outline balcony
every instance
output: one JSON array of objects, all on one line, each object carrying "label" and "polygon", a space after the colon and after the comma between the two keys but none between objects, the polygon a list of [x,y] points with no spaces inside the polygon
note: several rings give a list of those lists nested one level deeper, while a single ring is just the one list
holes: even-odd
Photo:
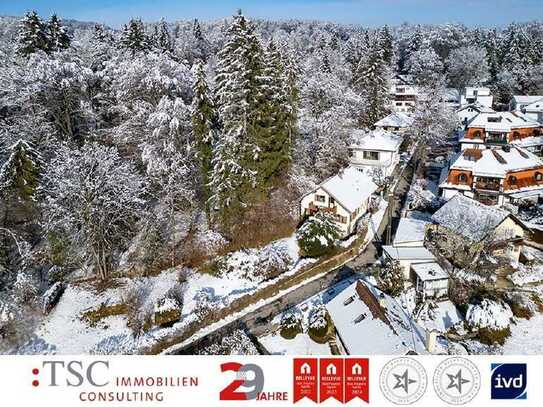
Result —
[{"label": "balcony", "polygon": [[321,206],[317,205],[316,206],[314,202],[310,202],[309,205],[307,211],[308,209],[309,214],[313,214],[317,212],[323,212],[332,214],[336,214],[337,210],[337,208],[335,204],[332,206]]},{"label": "balcony", "polygon": [[491,181],[477,181],[475,185],[475,188],[481,190],[499,191],[500,189],[500,184],[499,182]]}]

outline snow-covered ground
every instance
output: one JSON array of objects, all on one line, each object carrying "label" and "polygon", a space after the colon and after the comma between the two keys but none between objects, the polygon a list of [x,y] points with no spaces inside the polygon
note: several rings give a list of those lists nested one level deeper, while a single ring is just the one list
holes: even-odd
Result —
[{"label": "snow-covered ground", "polygon": [[166,270],[157,276],[135,279],[122,278],[117,280],[118,286],[98,292],[89,284],[69,285],[57,305],[38,328],[32,341],[20,350],[24,353],[41,353],[78,354],[92,352],[96,345],[102,342],[113,348],[118,345],[120,352],[130,352],[136,348],[152,343],[172,330],[179,330],[197,318],[195,309],[203,298],[213,307],[223,308],[232,303],[235,299],[255,292],[275,282],[276,278],[265,281],[255,273],[261,263],[257,262],[263,257],[268,261],[284,261],[290,269],[277,278],[283,278],[296,273],[303,267],[317,260],[314,259],[299,259],[298,248],[295,236],[273,242],[259,250],[255,249],[231,253],[225,261],[229,276],[216,276],[189,270],[183,289],[184,302],[180,321],[169,328],[156,328],[137,338],[133,338],[131,330],[127,326],[127,319],[125,315],[114,315],[103,318],[94,326],[82,317],[85,312],[99,309],[102,304],[109,305],[122,304],[126,288],[138,282],[144,287],[145,299],[143,308],[152,306],[176,284],[179,270],[175,269]]},{"label": "snow-covered ground", "polygon": [[320,344],[315,342],[305,333],[301,333],[292,339],[285,339],[277,332],[259,338],[260,343],[272,354],[281,355],[330,355],[331,353],[328,343]]},{"label": "snow-covered ground", "polygon": [[464,320],[462,316],[454,304],[451,301],[447,300],[435,303],[436,307],[432,308],[427,307],[418,315],[417,322],[427,331],[436,330],[439,332],[444,333],[453,326]]},{"label": "snow-covered ground", "polygon": [[529,320],[523,319],[518,319],[515,324],[510,325],[511,335],[506,341],[503,347],[503,354],[510,355],[517,355],[522,354],[526,355],[531,354],[535,354],[539,355],[543,354],[543,342],[541,334],[543,331],[543,314],[537,314]]}]

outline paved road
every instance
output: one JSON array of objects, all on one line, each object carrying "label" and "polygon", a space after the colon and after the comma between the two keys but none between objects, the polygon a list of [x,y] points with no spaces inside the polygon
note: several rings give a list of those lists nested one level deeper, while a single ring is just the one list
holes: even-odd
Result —
[{"label": "paved road", "polygon": [[[350,278],[363,271],[370,265],[374,264],[380,254],[381,238],[386,235],[386,229],[388,225],[388,219],[386,213],[375,235],[377,239],[369,244],[359,256],[344,266],[329,272],[320,277],[294,289],[281,297],[226,325],[206,336],[193,342],[184,348],[171,351],[172,354],[193,354],[195,348],[200,348],[221,338],[226,333],[234,329],[243,329],[255,336],[261,336],[275,329],[271,323],[272,319],[281,312],[334,285],[343,280]],[[395,187],[395,191],[392,201],[392,236],[394,236],[414,173],[413,167],[409,164],[401,173],[400,178]]]}]

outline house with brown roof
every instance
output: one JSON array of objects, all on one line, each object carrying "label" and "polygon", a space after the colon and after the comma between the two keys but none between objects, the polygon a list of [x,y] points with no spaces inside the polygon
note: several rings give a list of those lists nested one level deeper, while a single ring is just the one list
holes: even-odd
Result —
[{"label": "house with brown roof", "polygon": [[459,193],[487,205],[496,205],[501,206],[506,203],[528,198],[536,198],[543,195],[543,160],[534,154],[513,145],[505,145],[501,148],[475,149],[471,148],[461,151],[451,158],[448,166],[443,169],[440,180],[439,187],[441,196],[448,200]]}]

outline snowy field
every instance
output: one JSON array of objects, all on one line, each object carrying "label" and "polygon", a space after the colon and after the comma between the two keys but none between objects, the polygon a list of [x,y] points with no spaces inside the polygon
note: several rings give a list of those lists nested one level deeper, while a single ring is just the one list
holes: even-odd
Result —
[{"label": "snowy field", "polygon": [[503,347],[503,354],[510,355],[543,355],[543,341],[542,337],[543,329],[543,314],[537,314],[529,320],[523,319],[519,319],[516,324],[511,325],[511,336],[506,341]]}]

